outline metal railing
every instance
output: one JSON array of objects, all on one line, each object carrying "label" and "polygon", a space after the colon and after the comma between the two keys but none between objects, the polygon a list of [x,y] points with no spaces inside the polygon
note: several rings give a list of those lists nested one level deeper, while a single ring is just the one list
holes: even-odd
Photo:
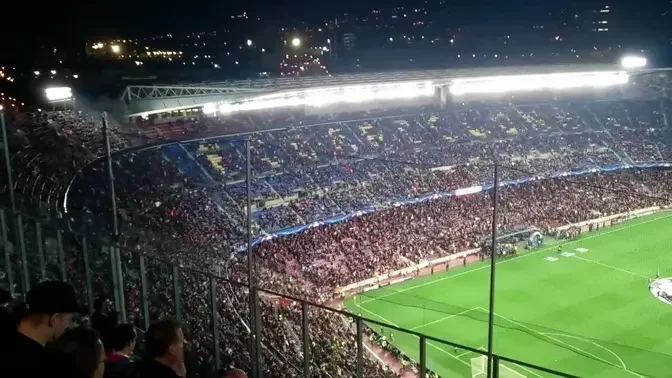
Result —
[{"label": "metal railing", "polygon": [[[416,341],[419,355],[409,361],[422,378],[432,370],[427,355],[428,348],[439,350],[446,349],[459,351],[461,369],[457,369],[456,376],[497,377],[511,376],[501,373],[503,367],[509,370],[531,371],[549,376],[570,377],[574,376],[493,353],[490,374],[483,364],[487,357],[487,351],[452,342],[322,304],[313,303],[279,292],[252,287],[250,307],[240,304],[236,307],[233,303],[244,302],[248,286],[214,274],[193,269],[160,259],[146,251],[131,250],[126,246],[95,236],[63,229],[61,224],[0,207],[5,282],[14,297],[19,297],[40,281],[56,279],[69,281],[92,310],[95,298],[112,298],[121,319],[144,329],[152,322],[164,317],[173,317],[185,326],[185,331],[193,343],[198,345],[194,353],[212,371],[222,367],[226,359],[235,359],[223,350],[242,344],[229,340],[221,327],[230,327],[229,321],[240,321],[242,334],[250,332],[251,348],[256,376],[260,376],[278,361],[296,376],[328,376],[318,369],[326,363],[314,342],[322,342],[323,333],[315,322],[333,321],[333,325],[327,329],[347,330],[342,341],[335,335],[330,343],[354,341],[355,346],[354,361],[342,361],[340,368],[358,377],[370,377],[372,360],[367,349],[376,348],[367,341],[375,333],[370,330],[379,327]],[[279,331],[266,321],[270,311],[284,313],[298,340],[300,353],[285,353],[282,345],[274,345],[271,333]],[[255,314],[256,324],[250,324],[249,312]],[[458,358],[453,353],[445,352],[448,360]],[[233,354],[249,352],[235,349]],[[345,324],[338,318],[347,319]]]}]

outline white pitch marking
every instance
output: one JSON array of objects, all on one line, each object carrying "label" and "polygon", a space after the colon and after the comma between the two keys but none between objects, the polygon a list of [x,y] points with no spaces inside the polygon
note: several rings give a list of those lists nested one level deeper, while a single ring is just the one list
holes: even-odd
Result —
[{"label": "white pitch marking", "polygon": [[437,323],[459,316],[463,315],[469,312],[480,309],[478,308],[474,308],[466,310],[465,310],[458,313],[447,316],[441,318],[425,324],[414,327],[410,329],[412,331]]},{"label": "white pitch marking", "polygon": [[641,278],[648,279],[649,277],[644,276],[627,270],[599,262],[585,258],[575,255],[574,257],[580,260],[592,263],[598,265],[625,273],[633,276]]}]

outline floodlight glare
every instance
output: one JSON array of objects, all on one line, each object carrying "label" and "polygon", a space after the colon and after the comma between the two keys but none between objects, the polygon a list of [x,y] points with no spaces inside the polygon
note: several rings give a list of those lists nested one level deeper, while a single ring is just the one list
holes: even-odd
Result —
[{"label": "floodlight glare", "polygon": [[46,96],[49,101],[57,101],[68,100],[72,98],[72,91],[70,87],[54,87],[45,89]]},{"label": "floodlight glare", "polygon": [[1,112],[4,108],[4,106],[2,105],[0,105],[0,110]]},{"label": "floodlight glare", "polygon": [[647,59],[643,57],[637,56],[626,56],[621,60],[621,64],[623,68],[641,68],[646,66],[647,64]]},{"label": "floodlight glare", "polygon": [[206,103],[203,107],[203,113],[208,114],[215,114],[217,111],[217,104],[213,103]]},{"label": "floodlight glare", "polygon": [[301,44],[301,40],[298,38],[296,37],[292,39],[291,43],[293,47],[299,47]]},{"label": "floodlight glare", "polygon": [[112,52],[115,54],[119,54],[121,50],[120,46],[118,45],[111,45],[110,47]]}]

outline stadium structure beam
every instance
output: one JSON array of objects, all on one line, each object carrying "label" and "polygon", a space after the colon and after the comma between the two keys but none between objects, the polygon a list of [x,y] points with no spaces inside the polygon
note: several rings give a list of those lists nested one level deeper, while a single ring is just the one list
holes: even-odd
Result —
[{"label": "stadium structure beam", "polygon": [[128,104],[132,102],[140,100],[173,98],[184,97],[205,96],[238,93],[253,93],[265,91],[257,88],[250,88],[223,86],[132,86],[127,86],[121,97],[122,101]]}]

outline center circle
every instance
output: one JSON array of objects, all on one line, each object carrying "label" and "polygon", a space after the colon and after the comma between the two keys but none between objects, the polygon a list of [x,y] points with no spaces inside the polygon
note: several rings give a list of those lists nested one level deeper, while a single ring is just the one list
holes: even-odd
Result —
[{"label": "center circle", "polygon": [[663,278],[657,279],[650,284],[649,287],[651,293],[655,297],[664,302],[672,305],[672,277],[667,278]]}]

